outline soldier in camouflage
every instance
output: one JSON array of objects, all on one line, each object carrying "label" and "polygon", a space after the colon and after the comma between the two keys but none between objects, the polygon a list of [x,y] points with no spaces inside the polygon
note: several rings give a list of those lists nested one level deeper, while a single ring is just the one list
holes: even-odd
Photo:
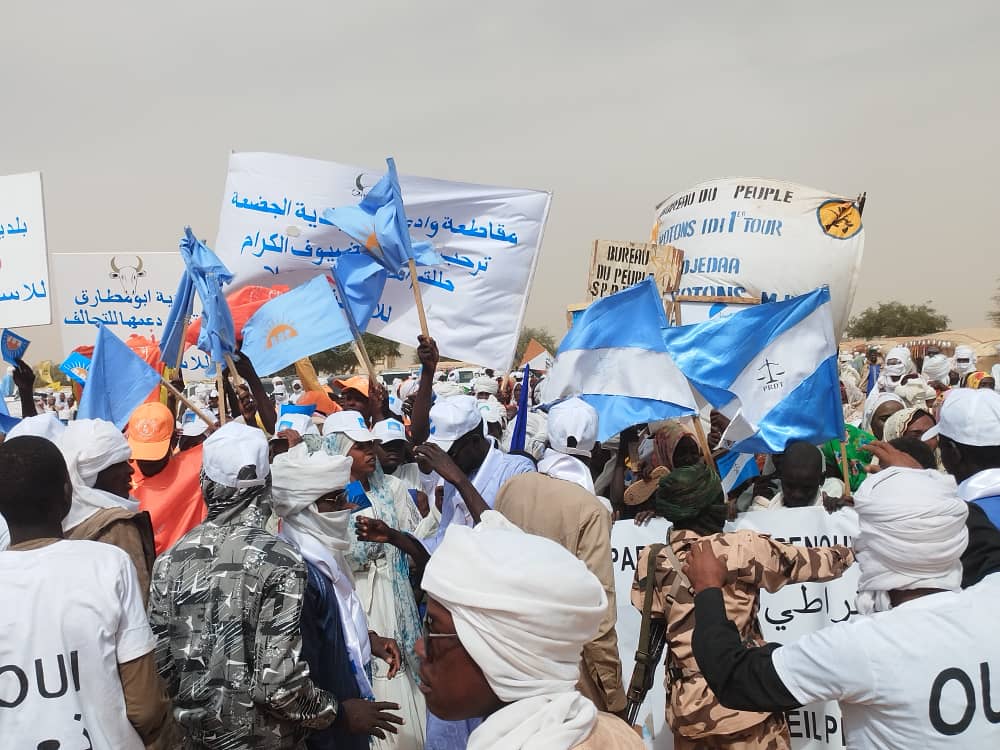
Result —
[{"label": "soldier in camouflage", "polygon": [[[765,644],[757,620],[760,588],[773,592],[790,583],[835,580],[854,562],[853,552],[844,546],[807,548],[780,543],[765,535],[745,530],[732,533],[721,533],[726,517],[725,495],[717,475],[704,464],[676,469],[660,481],[655,500],[658,514],[674,522],[669,537],[655,561],[652,618],[666,621],[666,645],[667,721],[674,733],[674,750],[788,750],[791,742],[784,715],[734,710],[722,707],[700,672],[691,650],[694,625],[694,595],[681,568],[692,546],[706,540],[728,567],[731,582],[722,590],[727,613],[747,645]],[[644,602],[643,590],[650,552],[648,547],[640,557],[632,591],[632,603],[641,610]]]}]

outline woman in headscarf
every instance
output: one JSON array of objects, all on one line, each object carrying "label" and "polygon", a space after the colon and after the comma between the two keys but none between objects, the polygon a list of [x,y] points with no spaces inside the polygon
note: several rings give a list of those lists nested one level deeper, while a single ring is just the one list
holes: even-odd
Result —
[{"label": "woman in headscarf", "polygon": [[883,436],[884,425],[890,415],[906,407],[905,402],[893,393],[884,392],[877,394],[874,398],[870,397],[866,405],[862,429],[872,433],[877,439],[881,440]]},{"label": "woman in headscarf", "polygon": [[672,420],[661,424],[650,437],[644,438],[640,443],[638,451],[639,466],[637,473],[639,478],[626,488],[624,498],[626,510],[622,517],[626,519],[634,518],[639,526],[656,513],[649,503],[660,481],[676,468],[689,466],[702,462],[702,455],[693,432],[679,421]]},{"label": "woman in headscarf", "polygon": [[[332,693],[345,713],[365,712],[366,704],[375,698],[371,683],[371,657],[376,656],[388,664],[388,677],[395,676],[401,657],[396,643],[370,630],[363,605],[354,588],[353,576],[344,555],[350,550],[350,530],[351,512],[358,507],[349,501],[344,489],[350,480],[352,460],[345,456],[331,456],[322,451],[310,455],[307,446],[301,443],[274,459],[271,467],[273,510],[283,520],[279,536],[299,550],[306,564],[307,582],[301,618],[302,658],[308,663],[311,677],[317,686]],[[339,722],[326,729],[312,733],[305,739],[308,750],[368,750],[369,733],[349,731],[346,724]],[[402,723],[400,718],[387,714],[383,717],[372,716],[366,723],[371,735],[384,739],[386,732],[395,733],[391,723]],[[390,710],[396,704],[383,704]]]},{"label": "woman in headscarf", "polygon": [[[397,673],[390,677],[388,667],[382,662],[373,663],[373,689],[377,700],[397,703],[406,722],[391,740],[374,739],[372,747],[377,749],[420,750],[423,746],[426,722],[425,702],[416,682],[418,666],[415,650],[416,642],[420,635],[420,620],[410,581],[406,556],[396,545],[353,540],[345,556],[354,574],[356,588],[363,604],[370,628],[396,641],[402,653],[402,662]],[[412,533],[421,521],[420,514],[402,482],[383,473],[377,463],[374,450],[375,436],[368,430],[361,412],[341,411],[328,416],[320,444],[323,451],[332,456],[345,456],[351,459],[350,479],[362,486],[372,506],[355,513],[383,521],[387,527],[405,534]],[[306,444],[316,444],[316,438],[305,436]]]},{"label": "woman in headscarf", "polygon": [[66,461],[73,487],[73,502],[69,513],[62,523],[67,538],[105,542],[119,547],[128,553],[137,571],[144,604],[148,597],[151,573],[155,555],[155,547],[152,524],[148,512],[139,512],[139,502],[131,497],[131,478],[133,469],[130,463],[131,449],[126,439],[114,424],[101,419],[82,419],[71,422],[62,433],[58,443]]},{"label": "woman in headscarf", "polygon": [[423,581],[429,600],[420,649],[422,683],[433,714],[454,721],[483,716],[487,717],[470,735],[467,750],[641,750],[643,742],[620,718],[601,712],[577,690],[581,648],[597,633],[608,601],[600,581],[579,560],[555,541],[522,532],[497,512],[486,509],[477,527],[451,526],[427,567]]},{"label": "woman in headscarf", "polygon": [[[853,554],[845,547],[805,547],[782,544],[769,537],[746,530],[722,534],[727,509],[722,485],[714,470],[704,464],[678,468],[660,481],[655,500],[658,513],[674,523],[666,543],[655,560],[652,618],[665,620],[666,633],[668,696],[667,719],[674,732],[675,750],[748,749],[787,750],[790,746],[789,732],[784,715],[730,710],[721,706],[700,672],[692,652],[694,597],[682,568],[691,548],[707,541],[718,556],[724,556],[730,575],[723,593],[727,612],[745,643],[764,644],[757,619],[760,587],[773,593],[788,583],[831,580],[840,576],[853,561]],[[649,571],[649,547],[640,557],[632,590],[632,604],[642,611],[644,600],[643,584]]]},{"label": "woman in headscarf", "polygon": [[992,377],[989,373],[982,371],[974,371],[965,375],[962,384],[963,387],[978,389],[984,386],[982,384],[985,379],[989,379],[987,386],[988,388],[992,389],[994,385]]}]

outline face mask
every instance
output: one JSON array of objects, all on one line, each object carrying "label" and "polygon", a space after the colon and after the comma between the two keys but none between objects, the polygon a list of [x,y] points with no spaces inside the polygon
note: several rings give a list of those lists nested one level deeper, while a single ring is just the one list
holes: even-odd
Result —
[{"label": "face mask", "polygon": [[906,365],[900,360],[896,359],[892,359],[887,361],[885,368],[886,373],[892,378],[897,380],[903,376],[906,372]]}]

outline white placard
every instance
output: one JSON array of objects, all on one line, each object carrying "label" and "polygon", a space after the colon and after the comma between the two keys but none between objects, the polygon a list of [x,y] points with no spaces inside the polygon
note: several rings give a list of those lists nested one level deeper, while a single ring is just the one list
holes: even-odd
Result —
[{"label": "white placard", "polygon": [[[631,520],[617,521],[612,528],[612,559],[615,579],[617,619],[616,627],[624,687],[627,691],[635,664],[634,656],[638,644],[642,613],[631,604],[631,589],[641,552],[649,544],[666,543],[670,522],[662,518],[655,518],[643,526],[638,526]],[[651,716],[654,735],[653,747],[657,750],[671,750],[673,746],[673,735],[666,723],[666,699],[664,666],[662,659],[655,669],[653,684],[638,712],[637,724],[642,724]]]},{"label": "white placard", "polygon": [[[132,334],[162,340],[163,325],[167,320],[184,264],[179,252],[138,252],[128,253],[53,253],[52,294],[56,319],[60,332],[62,351],[64,356],[78,346],[93,346],[99,325],[108,325],[123,342]],[[193,347],[188,347],[182,362],[185,379],[202,379],[210,358]]]},{"label": "white placard", "polygon": [[[859,574],[858,565],[853,565],[838,579],[825,583],[790,584],[774,594],[762,590],[759,620],[764,638],[770,642],[789,643],[806,634],[838,622],[845,622],[860,615],[854,610]],[[852,509],[845,509],[830,515],[822,507],[805,508],[791,508],[743,513],[726,530],[748,529],[771,535],[777,540],[796,545],[809,546],[852,545],[858,533],[858,517]],[[839,705],[836,701],[809,705],[787,713],[794,750],[827,750],[846,746]]]},{"label": "white placard", "polygon": [[41,172],[0,176],[0,327],[45,325],[51,322],[51,305]]},{"label": "white placard", "polygon": [[[486,186],[420,177],[399,176],[413,241],[428,240],[446,258],[445,266],[420,270],[420,282],[431,335],[436,339],[442,356],[498,369],[509,369],[520,331],[551,195],[542,191]],[[234,288],[249,284],[294,286],[331,268],[341,254],[361,251],[349,237],[322,219],[324,209],[356,204],[386,171],[277,154],[261,153],[233,153],[230,161],[215,251],[235,275]],[[389,281],[368,331],[412,347],[420,330],[409,276],[406,272]]]},{"label": "white placard", "polygon": [[[765,302],[776,301],[806,293],[826,284],[830,287],[836,337],[842,334],[852,304],[863,252],[864,231],[859,211],[852,199],[783,181],[749,178],[728,178],[702,183],[686,191],[669,196],[656,207],[654,234],[659,245],[672,245],[685,251],[683,269],[677,299],[743,297]],[[701,322],[682,316],[682,323]]]}]

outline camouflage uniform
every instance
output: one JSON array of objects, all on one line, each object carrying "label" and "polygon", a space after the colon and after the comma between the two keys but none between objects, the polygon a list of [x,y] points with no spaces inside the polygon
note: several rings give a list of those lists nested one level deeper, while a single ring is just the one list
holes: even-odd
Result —
[{"label": "camouflage uniform", "polygon": [[329,727],[339,710],[335,697],[313,685],[301,653],[300,619],[307,576],[302,558],[291,546],[266,531],[268,489],[262,486],[238,491],[203,479],[209,518],[157,559],[154,567],[149,604],[149,620],[157,640],[157,668],[167,683],[178,722],[188,731],[186,747],[216,750],[303,748],[308,730]]},{"label": "camouflage uniform", "polygon": [[[728,709],[719,704],[698,669],[691,646],[694,624],[694,605],[692,592],[682,585],[674,602],[665,601],[676,574],[665,550],[658,555],[655,571],[656,588],[653,595],[652,617],[662,619],[668,607],[667,636],[667,721],[675,736],[675,750],[723,748],[730,749],[784,750],[791,746],[784,716]],[[736,581],[724,589],[727,615],[738,629],[745,643],[759,645],[765,644],[757,620],[760,587],[773,593],[788,583],[831,580],[840,576],[854,561],[853,551],[845,547],[802,547],[780,543],[767,536],[746,530],[702,537],[689,530],[670,532],[669,545],[682,564],[692,544],[702,540],[709,540],[716,555],[726,557],[726,565]],[[644,597],[640,584],[646,573],[649,553],[648,547],[640,557],[632,591],[632,603],[641,611]]]}]

